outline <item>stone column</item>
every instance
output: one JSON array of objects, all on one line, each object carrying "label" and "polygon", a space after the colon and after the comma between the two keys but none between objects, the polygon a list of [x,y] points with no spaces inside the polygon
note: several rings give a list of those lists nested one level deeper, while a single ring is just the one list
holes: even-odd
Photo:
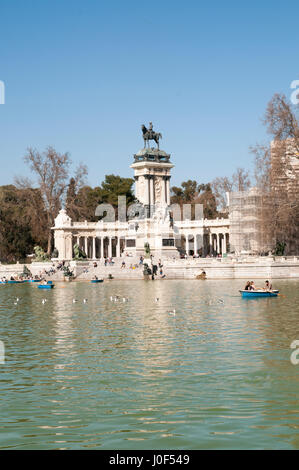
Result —
[{"label": "stone column", "polygon": [[87,257],[88,259],[88,237],[85,236],[84,238],[85,240],[85,245],[84,250]]},{"label": "stone column", "polygon": [[118,235],[117,239],[116,252],[116,256],[119,257],[120,257],[120,238]]},{"label": "stone column", "polygon": [[166,181],[165,176],[163,176],[162,183],[162,194],[161,196],[163,205],[165,202],[166,204]]},{"label": "stone column", "polygon": [[64,235],[63,231],[59,230],[55,230],[54,235],[55,244],[55,248],[57,249],[59,254],[58,259],[63,261],[65,253],[64,240]]},{"label": "stone column", "polygon": [[149,195],[150,191],[149,180],[149,176],[147,175],[144,176],[145,180],[145,205],[149,205],[150,203],[150,199]]},{"label": "stone column", "polygon": [[227,253],[226,244],[226,234],[223,234],[222,245],[222,254],[226,254]]},{"label": "stone column", "polygon": [[194,238],[194,254],[197,255],[198,245],[197,240],[197,236],[195,233]]},{"label": "stone column", "polygon": [[65,258],[69,260],[72,260],[73,256],[73,248],[72,233],[68,233],[66,234],[65,243]]},{"label": "stone column", "polygon": [[216,238],[217,242],[216,240],[217,246],[216,244],[217,248],[217,254],[221,253],[220,252],[220,235],[218,232],[217,236],[217,240]]},{"label": "stone column", "polygon": [[150,183],[150,205],[154,206],[154,181],[153,176],[151,176],[149,181]]},{"label": "stone column", "polygon": [[167,205],[170,205],[170,177],[167,177],[166,184],[166,201]]},{"label": "stone column", "polygon": [[97,238],[93,237],[93,241],[92,252],[93,250],[92,254],[92,258],[95,259],[96,259],[96,239]]},{"label": "stone column", "polygon": [[104,258],[104,238],[102,235],[101,240],[101,244],[100,248],[101,252],[100,254],[100,258]]},{"label": "stone column", "polygon": [[80,236],[77,236],[76,239],[76,243],[80,248]]},{"label": "stone column", "polygon": [[186,235],[186,252],[188,256],[189,254],[189,235]]},{"label": "stone column", "polygon": [[112,256],[112,238],[110,237],[107,239],[109,240],[108,251],[108,257],[111,258]]},{"label": "stone column", "polygon": [[209,236],[209,253],[212,254],[213,250],[213,235],[210,231]]}]

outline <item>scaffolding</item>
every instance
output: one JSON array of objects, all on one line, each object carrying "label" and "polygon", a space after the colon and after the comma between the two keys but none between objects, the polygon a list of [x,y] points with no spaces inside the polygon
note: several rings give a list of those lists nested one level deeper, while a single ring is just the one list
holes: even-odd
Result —
[{"label": "scaffolding", "polygon": [[252,188],[248,191],[232,192],[228,193],[229,207],[230,233],[230,251],[238,255],[241,254],[259,254],[262,248],[261,245],[261,226],[260,222],[262,199],[262,193],[256,188]]}]

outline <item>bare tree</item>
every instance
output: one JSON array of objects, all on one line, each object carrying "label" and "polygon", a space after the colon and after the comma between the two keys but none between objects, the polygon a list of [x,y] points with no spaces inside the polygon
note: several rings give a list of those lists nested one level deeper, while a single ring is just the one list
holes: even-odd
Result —
[{"label": "bare tree", "polygon": [[262,199],[260,219],[260,226],[261,236],[267,246],[281,255],[284,251],[288,254],[298,254],[299,248],[299,164],[298,156],[299,148],[299,128],[298,121],[291,105],[287,101],[285,96],[276,94],[267,106],[264,121],[272,138],[272,142],[267,146],[258,145],[251,149],[255,157],[255,174],[256,184],[262,191]]},{"label": "bare tree", "polygon": [[[53,237],[51,228],[54,224],[54,220],[63,203],[70,171],[71,161],[70,157],[68,153],[58,153],[53,147],[49,146],[45,151],[41,153],[37,150],[29,147],[24,159],[37,178],[37,183],[39,186],[43,201],[45,211],[47,215],[48,237],[48,246],[47,251],[50,256],[52,249],[52,241]],[[82,184],[87,173],[87,167],[81,164],[76,171],[74,177],[76,186]],[[19,184],[21,183],[19,179]]]},{"label": "bare tree", "polygon": [[267,127],[268,132],[274,140],[283,141],[289,138],[293,139],[294,145],[298,154],[299,151],[299,126],[298,121],[294,113],[290,104],[287,100],[285,96],[281,94],[275,94],[268,104],[263,122]]},{"label": "bare tree", "polygon": [[213,190],[216,198],[217,203],[217,207],[223,212],[227,212],[227,200],[226,193],[233,191],[245,191],[249,189],[251,183],[249,176],[249,172],[242,168],[237,168],[231,177],[218,177],[213,180],[211,184]]},{"label": "bare tree", "polygon": [[254,156],[254,172],[255,186],[259,189],[266,191],[270,191],[270,183],[271,161],[271,150],[269,146],[261,145],[258,144],[254,147],[250,147],[250,151]]},{"label": "bare tree", "polygon": [[226,211],[227,209],[227,202],[226,193],[232,192],[233,188],[233,183],[231,179],[227,177],[217,177],[212,181],[211,186],[216,198],[217,206],[221,211]]},{"label": "bare tree", "polygon": [[248,171],[242,168],[238,167],[235,172],[232,176],[233,186],[233,190],[238,191],[247,191],[250,187],[251,183]]}]

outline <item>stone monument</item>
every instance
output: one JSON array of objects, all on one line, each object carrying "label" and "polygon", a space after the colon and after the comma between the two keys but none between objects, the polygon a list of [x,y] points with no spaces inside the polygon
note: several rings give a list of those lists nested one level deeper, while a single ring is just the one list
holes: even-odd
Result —
[{"label": "stone monument", "polygon": [[[149,243],[152,254],[160,254],[171,256],[178,256],[178,252],[175,247],[174,232],[171,226],[169,214],[170,198],[170,186],[171,170],[174,166],[170,160],[170,155],[159,148],[159,140],[162,136],[160,133],[154,132],[152,123],[150,123],[148,130],[143,124],[142,128],[144,143],[144,148],[134,155],[134,162],[130,167],[134,170],[135,186],[135,194],[136,198],[143,207],[146,217],[139,221],[136,243],[136,254],[144,254],[144,243]],[[146,142],[153,140],[157,143],[157,148],[146,146]]]}]

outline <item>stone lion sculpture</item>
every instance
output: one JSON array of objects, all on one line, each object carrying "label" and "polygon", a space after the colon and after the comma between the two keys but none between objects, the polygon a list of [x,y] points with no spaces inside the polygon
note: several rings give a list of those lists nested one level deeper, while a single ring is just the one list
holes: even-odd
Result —
[{"label": "stone lion sculpture", "polygon": [[34,249],[35,257],[36,261],[46,261],[50,258],[48,256],[43,249],[39,246],[35,246]]},{"label": "stone lion sculpture", "polygon": [[87,256],[84,251],[80,248],[78,244],[75,244],[73,250],[74,248],[74,259],[77,260],[82,260],[87,258]]}]

